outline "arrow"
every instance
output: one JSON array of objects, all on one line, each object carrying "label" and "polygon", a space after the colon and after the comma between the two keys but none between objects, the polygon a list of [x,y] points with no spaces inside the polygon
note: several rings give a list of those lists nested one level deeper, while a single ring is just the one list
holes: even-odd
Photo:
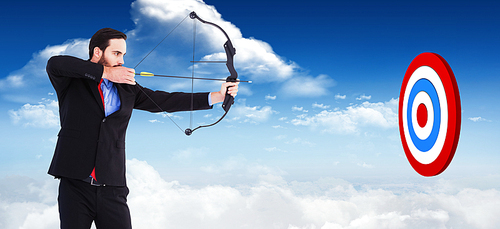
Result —
[{"label": "arrow", "polygon": [[[138,73],[135,73],[135,75],[138,75],[146,77],[154,77],[152,76],[161,77],[177,78],[188,79],[207,80],[218,81],[222,81],[226,82],[226,79],[222,79],[206,78],[194,77],[180,76],[162,75],[155,74],[148,72],[142,72]],[[237,82],[252,83],[252,81],[247,81],[237,80]]]}]

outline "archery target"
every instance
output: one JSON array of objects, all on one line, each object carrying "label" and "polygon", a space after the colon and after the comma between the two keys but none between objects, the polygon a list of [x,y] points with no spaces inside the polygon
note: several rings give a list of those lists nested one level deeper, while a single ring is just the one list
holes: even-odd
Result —
[{"label": "archery target", "polygon": [[405,152],[408,159],[413,168],[420,174],[426,176],[434,176],[444,171],[451,161],[454,155],[458,142],[461,121],[460,108],[460,101],[457,84],[452,71],[447,62],[439,55],[432,53],[423,53],[416,57],[409,66],[404,79],[400,94],[399,109],[399,120],[400,134]]}]

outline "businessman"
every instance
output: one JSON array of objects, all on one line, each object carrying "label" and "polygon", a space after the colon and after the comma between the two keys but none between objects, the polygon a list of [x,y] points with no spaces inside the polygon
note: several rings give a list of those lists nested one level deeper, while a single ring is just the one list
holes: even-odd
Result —
[{"label": "businessman", "polygon": [[[54,56],[48,61],[46,69],[50,80],[58,96],[61,127],[53,158],[48,173],[60,179],[58,200],[61,228],[66,229],[90,228],[93,221],[98,229],[115,228],[131,228],[130,212],[127,203],[128,190],[125,175],[125,134],[133,108],[153,112],[159,112],[157,105],[166,112],[211,109],[213,104],[223,101],[227,90],[230,95],[236,96],[238,89],[238,83],[222,83],[220,91],[209,93],[192,93],[154,91],[136,84],[134,69],[125,67],[123,58],[126,53],[126,34],[113,29],[105,28],[98,31],[92,36],[89,46],[89,61],[70,56]],[[193,106],[190,102],[193,97]]]}]

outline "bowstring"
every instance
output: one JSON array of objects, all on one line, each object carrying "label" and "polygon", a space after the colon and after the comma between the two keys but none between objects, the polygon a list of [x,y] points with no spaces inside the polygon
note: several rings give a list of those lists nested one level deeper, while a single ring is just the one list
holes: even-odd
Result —
[{"label": "bowstring", "polygon": [[[134,69],[135,69],[153,52],[166,38],[170,36],[170,34],[180,26],[189,16],[189,14],[177,24],[160,42],[148,53],[135,65]],[[185,133],[185,131],[170,117],[169,113],[163,110],[140,86],[137,86],[142,93],[162,112],[176,125],[181,132]],[[191,113],[193,109],[193,95],[191,95]],[[194,62],[193,65],[193,72],[192,79],[194,76]],[[194,50],[193,52],[193,62],[194,60]],[[192,92],[193,90],[193,85],[192,87]]]},{"label": "bowstring", "polygon": [[195,67],[195,53],[196,35],[196,20],[193,20],[193,52],[192,56],[193,60],[192,64],[191,89],[191,103],[190,120],[190,124],[189,128],[191,129],[193,125],[193,119],[194,101],[194,85]]}]

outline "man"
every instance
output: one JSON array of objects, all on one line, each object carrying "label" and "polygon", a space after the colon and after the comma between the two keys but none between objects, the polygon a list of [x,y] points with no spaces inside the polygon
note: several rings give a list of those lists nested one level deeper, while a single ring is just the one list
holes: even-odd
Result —
[{"label": "man", "polygon": [[[69,56],[54,56],[48,61],[46,70],[58,97],[61,129],[53,158],[49,170],[50,174],[60,179],[59,194],[58,198],[61,228],[89,228],[94,220],[96,228],[131,228],[130,214],[127,202],[128,190],[125,177],[125,134],[133,108],[154,112],[159,112],[157,105],[168,112],[206,109],[212,108],[212,104],[224,101],[227,86],[229,95],[236,96],[238,89],[238,83],[223,83],[220,91],[209,93],[169,93],[161,91],[153,91],[136,84],[134,69],[123,67],[124,62],[123,57],[126,53],[126,35],[113,29],[105,28],[96,32],[90,40],[88,61]],[[193,105],[190,104],[193,95]]]}]

